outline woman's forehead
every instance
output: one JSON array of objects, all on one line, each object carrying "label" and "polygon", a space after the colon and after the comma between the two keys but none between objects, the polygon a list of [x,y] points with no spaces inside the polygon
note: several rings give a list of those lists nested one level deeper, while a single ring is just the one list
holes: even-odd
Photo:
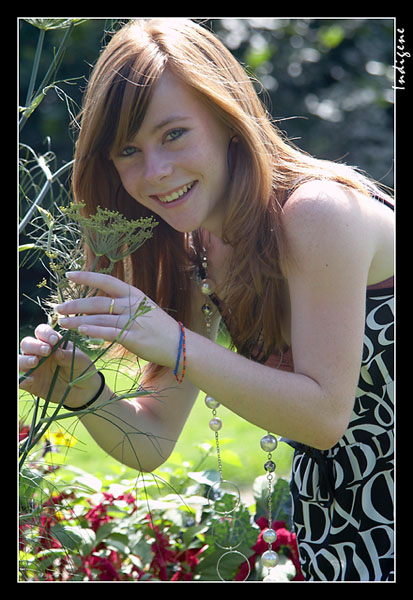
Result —
[{"label": "woman's forehead", "polygon": [[137,136],[141,130],[146,135],[154,135],[160,130],[170,125],[179,124],[187,124],[194,119],[204,119],[211,116],[210,110],[195,91],[189,86],[167,70],[166,70],[152,87],[144,112],[140,111],[140,118],[138,122],[130,122],[130,126],[128,134],[128,138]]}]

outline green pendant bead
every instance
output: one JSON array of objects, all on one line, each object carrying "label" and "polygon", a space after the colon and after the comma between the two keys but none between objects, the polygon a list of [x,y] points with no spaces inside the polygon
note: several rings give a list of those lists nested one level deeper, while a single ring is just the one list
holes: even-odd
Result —
[{"label": "green pendant bead", "polygon": [[269,473],[273,473],[275,470],[276,466],[274,462],[270,460],[268,460],[264,465],[264,469]]}]

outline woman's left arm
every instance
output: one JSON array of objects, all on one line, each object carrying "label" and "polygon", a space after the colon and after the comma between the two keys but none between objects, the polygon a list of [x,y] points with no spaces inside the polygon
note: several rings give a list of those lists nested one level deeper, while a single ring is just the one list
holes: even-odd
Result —
[{"label": "woman's left arm", "polygon": [[[290,294],[291,314],[291,341],[295,369],[293,373],[275,369],[249,360],[188,329],[186,333],[186,372],[185,379],[246,420],[266,430],[319,449],[328,449],[338,441],[347,427],[353,406],[361,360],[365,313],[365,296],[369,269],[377,247],[377,235],[368,218],[368,199],[344,191],[337,184],[303,184],[289,199],[282,216],[289,260],[286,270]],[[75,317],[63,319],[62,326],[72,329],[77,328],[88,335],[111,341],[120,336],[119,342],[132,352],[146,360],[172,368],[175,364],[178,346],[179,328],[176,321],[152,302],[153,310],[131,322],[125,330],[131,306],[137,306],[144,296],[140,291],[108,275],[78,272],[69,276],[75,282],[97,288],[114,298],[113,315],[109,309],[110,299],[102,296],[69,302],[58,308],[61,314],[82,313]]]},{"label": "woman's left arm", "polygon": [[340,186],[316,183],[302,186],[288,201],[282,218],[290,260],[287,269],[291,308],[291,335],[295,372],[291,373],[260,365],[209,342],[190,332],[187,336],[187,377],[198,387],[247,420],[269,431],[320,449],[328,449],[338,442],[347,427],[353,407],[361,360],[365,313],[365,298],[368,273],[377,243],[374,228],[367,228],[366,198],[342,190]]}]

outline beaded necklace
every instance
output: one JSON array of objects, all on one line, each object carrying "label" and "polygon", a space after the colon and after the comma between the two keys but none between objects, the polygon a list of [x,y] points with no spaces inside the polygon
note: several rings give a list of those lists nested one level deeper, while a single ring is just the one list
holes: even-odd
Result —
[{"label": "beaded necklace", "polygon": [[[236,484],[223,478],[223,472],[219,439],[219,433],[224,422],[217,415],[217,410],[220,405],[218,401],[206,394],[205,404],[212,412],[212,417],[209,422],[209,427],[214,433],[218,466],[219,480],[209,488],[208,501],[215,514],[212,532],[216,545],[225,551],[217,561],[216,570],[221,581],[226,581],[221,572],[224,560],[232,555],[237,554],[243,558],[248,566],[248,571],[244,577],[244,581],[248,579],[251,569],[248,559],[244,554],[237,549],[242,542],[244,531],[242,523],[236,518],[235,514],[240,502],[240,491]],[[272,453],[278,445],[278,439],[269,432],[260,439],[261,449],[267,453],[267,459],[264,465],[268,486],[268,501],[267,505],[268,527],[263,533],[263,539],[268,545],[268,549],[261,555],[261,562],[264,567],[270,568],[275,566],[279,560],[276,552],[272,550],[272,544],[277,540],[277,532],[271,528],[272,520],[272,483],[276,466],[272,459]],[[211,324],[213,309],[210,302],[215,290],[215,284],[208,276],[208,248],[203,248],[201,267],[198,272],[197,279],[202,293],[205,297],[205,301],[201,308],[203,315],[208,339],[211,335]],[[228,504],[228,497],[231,497],[231,504]]]}]

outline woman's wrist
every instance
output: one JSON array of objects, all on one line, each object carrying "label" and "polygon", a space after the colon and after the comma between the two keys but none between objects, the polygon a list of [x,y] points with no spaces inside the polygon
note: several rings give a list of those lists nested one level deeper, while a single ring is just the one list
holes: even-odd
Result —
[{"label": "woman's wrist", "polygon": [[95,372],[99,377],[99,386],[96,391],[94,395],[87,401],[77,406],[72,406],[65,404],[62,406],[66,409],[72,412],[75,412],[85,410],[96,402],[102,394],[105,387],[105,378],[103,374],[99,371]]}]

